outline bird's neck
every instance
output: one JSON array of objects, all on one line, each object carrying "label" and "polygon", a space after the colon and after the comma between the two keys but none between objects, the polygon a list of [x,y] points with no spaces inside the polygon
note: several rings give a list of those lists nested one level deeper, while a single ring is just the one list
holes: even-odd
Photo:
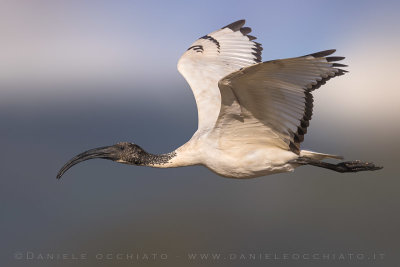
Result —
[{"label": "bird's neck", "polygon": [[152,167],[159,168],[169,168],[187,166],[198,164],[196,156],[192,151],[185,149],[181,147],[169,153],[161,154],[154,154],[146,152],[143,152],[139,160],[137,165]]},{"label": "bird's neck", "polygon": [[169,153],[161,154],[155,154],[149,153],[144,151],[140,156],[138,160],[137,165],[153,167],[162,168],[166,168],[170,167],[172,159],[177,156],[175,151]]}]

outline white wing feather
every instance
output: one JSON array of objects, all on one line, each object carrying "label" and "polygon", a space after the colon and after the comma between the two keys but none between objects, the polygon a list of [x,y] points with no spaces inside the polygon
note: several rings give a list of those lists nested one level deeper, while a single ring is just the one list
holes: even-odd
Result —
[{"label": "white wing feather", "polygon": [[246,21],[240,20],[225,27],[200,38],[190,46],[180,59],[178,63],[178,69],[190,85],[196,100],[198,111],[198,131],[214,128],[221,106],[221,98],[220,91],[218,87],[218,81],[227,75],[242,68],[260,62],[261,58],[261,45],[252,41],[255,37],[247,35],[251,30],[250,28],[242,27]]},{"label": "white wing feather", "polygon": [[326,57],[336,50],[328,50],[302,57],[270,61],[257,64],[232,73],[223,78],[219,83],[222,100],[221,110],[214,131],[219,137],[221,149],[238,144],[247,144],[275,146],[299,154],[299,148],[307,129],[312,114],[313,100],[311,91],[319,87],[332,77],[343,75],[345,71],[336,67],[345,65],[331,62],[343,59],[343,57]]}]

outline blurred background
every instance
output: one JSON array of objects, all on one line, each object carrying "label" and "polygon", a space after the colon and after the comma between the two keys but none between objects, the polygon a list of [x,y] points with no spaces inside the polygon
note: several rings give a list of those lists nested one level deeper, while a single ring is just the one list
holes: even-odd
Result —
[{"label": "blurred background", "polygon": [[[2,266],[127,266],[135,265],[158,266],[244,266],[395,266],[400,256],[399,178],[396,171],[399,163],[399,86],[400,36],[399,1],[59,1],[1,0],[0,5],[0,202],[0,246]],[[336,47],[338,56],[346,56],[345,64],[349,64],[347,75],[334,79],[314,93],[315,105],[313,119],[302,148],[321,152],[344,155],[346,159],[372,161],[385,167],[382,171],[353,174],[341,174],[314,167],[301,167],[293,173],[275,175],[242,181],[222,178],[200,166],[163,170],[123,165],[103,160],[88,161],[73,168],[59,181],[55,179],[58,169],[74,155],[85,150],[122,141],[134,142],[153,153],[169,152],[187,141],[196,130],[197,120],[195,101],[188,85],[175,69],[178,58],[197,38],[244,17],[264,48],[263,60],[299,56]],[[221,254],[221,259],[188,259],[190,253]],[[270,259],[250,259],[249,254],[271,254]],[[309,259],[305,256],[296,260],[294,255],[310,255],[314,253],[321,256]],[[282,259],[287,252],[289,259]]]}]

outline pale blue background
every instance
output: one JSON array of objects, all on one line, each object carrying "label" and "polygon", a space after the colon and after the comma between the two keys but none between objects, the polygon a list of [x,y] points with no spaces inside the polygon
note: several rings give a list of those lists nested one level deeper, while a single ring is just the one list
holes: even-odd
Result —
[{"label": "pale blue background", "polygon": [[[183,266],[190,264],[240,266],[247,264],[255,266],[354,266],[392,266],[399,261],[399,185],[397,172],[399,144],[398,102],[399,18],[399,1],[62,1],[27,1],[0,1],[0,145],[1,149],[0,188],[0,246],[2,266],[131,266],[135,264]],[[91,161],[74,167],[59,182],[54,177],[66,160],[81,151],[122,141],[135,142],[151,152],[158,153],[171,151],[189,139],[197,127],[196,107],[190,88],[176,70],[177,59],[195,39],[241,18],[247,19],[247,24],[264,47],[263,60],[297,56],[332,48],[338,48],[338,55],[347,56],[345,63],[350,65],[348,75],[335,79],[315,93],[314,117],[302,147],[323,152],[341,154],[348,159],[370,160],[385,166],[382,171],[356,174],[340,174],[312,167],[303,167],[290,174],[282,174],[242,181],[221,178],[202,167],[193,167],[163,170],[122,165],[102,160]],[[257,261],[189,262],[184,259],[187,252],[224,253],[311,253],[315,251],[325,253],[377,252],[386,254],[384,261]],[[99,252],[127,252],[168,253],[170,260],[164,262],[96,261],[93,256]],[[13,254],[19,251],[41,253],[89,253],[89,260],[79,262],[65,261],[15,260]]]}]

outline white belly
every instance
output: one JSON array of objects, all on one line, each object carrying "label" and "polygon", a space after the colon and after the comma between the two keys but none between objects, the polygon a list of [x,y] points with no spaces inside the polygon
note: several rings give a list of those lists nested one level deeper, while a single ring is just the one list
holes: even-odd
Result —
[{"label": "white belly", "polygon": [[204,153],[203,164],[213,171],[222,176],[233,178],[250,178],[283,172],[293,171],[296,166],[286,162],[299,157],[290,151],[286,151],[278,148],[271,148],[263,147],[265,148],[243,147],[243,146],[237,149],[224,150],[210,149]]}]

